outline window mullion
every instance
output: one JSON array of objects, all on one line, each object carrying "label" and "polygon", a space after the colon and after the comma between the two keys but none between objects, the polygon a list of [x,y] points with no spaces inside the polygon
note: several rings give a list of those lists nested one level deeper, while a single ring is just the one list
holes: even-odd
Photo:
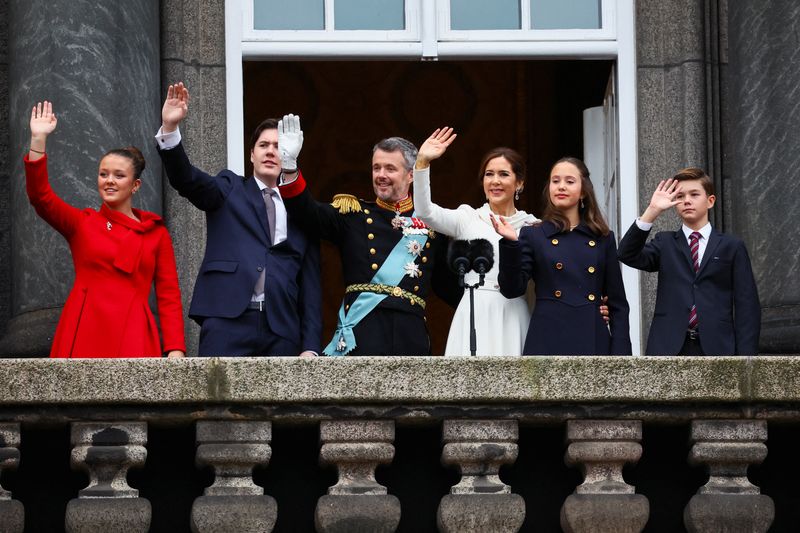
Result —
[{"label": "window mullion", "polygon": [[520,6],[521,26],[520,26],[522,30],[531,30],[531,0],[520,0],[521,4]]},{"label": "window mullion", "polygon": [[334,3],[334,0],[324,0],[324,27],[326,32],[331,32],[335,31]]}]

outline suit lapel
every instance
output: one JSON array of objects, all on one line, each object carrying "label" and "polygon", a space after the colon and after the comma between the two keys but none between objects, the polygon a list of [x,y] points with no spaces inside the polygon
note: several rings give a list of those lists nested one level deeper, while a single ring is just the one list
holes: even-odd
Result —
[{"label": "suit lapel", "polygon": [[264,202],[263,196],[254,177],[245,180],[244,185],[247,199],[254,211],[255,216],[264,232],[267,241],[271,244],[270,239],[270,234],[267,219],[266,208]]},{"label": "suit lapel", "polygon": [[709,241],[705,249],[698,276],[702,275],[705,269],[707,264],[711,262],[714,253],[717,248],[721,242],[722,239],[720,234],[713,229],[709,236]]},{"label": "suit lapel", "polygon": [[694,266],[691,255],[691,251],[688,244],[687,240],[681,228],[674,232],[675,243],[680,252],[685,258],[687,265],[692,273],[694,272]]}]

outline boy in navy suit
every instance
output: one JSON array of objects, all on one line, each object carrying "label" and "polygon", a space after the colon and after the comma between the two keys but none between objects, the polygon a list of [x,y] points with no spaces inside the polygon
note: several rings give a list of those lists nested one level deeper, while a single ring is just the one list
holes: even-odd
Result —
[{"label": "boy in navy suit", "polygon": [[[656,304],[645,353],[653,355],[757,355],[760,330],[760,306],[749,257],[744,244],[740,239],[714,230],[709,221],[708,211],[716,204],[712,179],[700,168],[687,168],[678,172],[673,178],[659,183],[646,210],[632,225],[620,243],[617,255],[623,263],[637,269],[659,273]],[[646,242],[653,223],[660,214],[674,205],[683,223],[680,230],[659,232],[650,242]]]}]

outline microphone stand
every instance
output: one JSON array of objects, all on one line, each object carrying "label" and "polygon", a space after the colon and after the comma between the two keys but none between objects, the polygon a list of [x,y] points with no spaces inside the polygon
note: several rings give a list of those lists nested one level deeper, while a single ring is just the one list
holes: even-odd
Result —
[{"label": "microphone stand", "polygon": [[462,286],[466,286],[469,290],[470,302],[470,350],[471,356],[475,356],[477,349],[476,330],[475,326],[474,305],[474,289],[481,286],[484,284],[484,279],[485,273],[483,268],[480,268],[479,273],[479,281],[476,283],[471,285],[462,283]]}]

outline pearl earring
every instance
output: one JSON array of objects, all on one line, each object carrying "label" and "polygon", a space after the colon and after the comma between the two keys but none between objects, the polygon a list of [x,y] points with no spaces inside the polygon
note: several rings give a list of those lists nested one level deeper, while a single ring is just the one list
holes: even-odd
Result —
[{"label": "pearl earring", "polygon": [[581,199],[581,201],[580,206],[582,210],[585,207],[583,199]]}]

